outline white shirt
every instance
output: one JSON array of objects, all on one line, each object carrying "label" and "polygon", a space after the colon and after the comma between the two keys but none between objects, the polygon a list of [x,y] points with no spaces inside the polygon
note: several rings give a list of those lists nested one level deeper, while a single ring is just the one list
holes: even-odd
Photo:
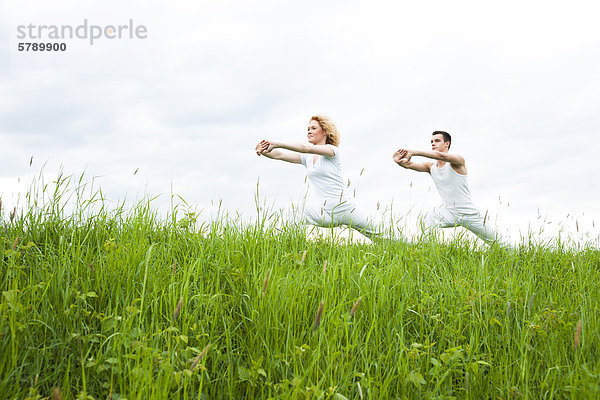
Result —
[{"label": "white shirt", "polygon": [[312,195],[313,199],[323,201],[326,208],[333,207],[343,201],[349,202],[353,199],[350,195],[350,191],[342,174],[340,154],[338,147],[328,144],[334,150],[334,156],[330,157],[305,153],[300,154],[302,164],[306,167],[308,176],[311,184]]},{"label": "white shirt", "polygon": [[443,203],[448,207],[463,212],[467,212],[478,211],[471,198],[471,195],[467,180],[467,175],[463,175],[456,172],[448,162],[441,168],[438,168],[435,161],[430,169],[430,173],[436,187]]}]

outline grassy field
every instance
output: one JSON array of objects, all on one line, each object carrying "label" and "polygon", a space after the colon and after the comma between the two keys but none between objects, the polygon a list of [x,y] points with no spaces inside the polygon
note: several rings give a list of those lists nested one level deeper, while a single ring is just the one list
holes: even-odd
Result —
[{"label": "grassy field", "polygon": [[551,245],[532,244],[510,251],[495,247],[482,249],[471,242],[458,239],[442,244],[436,240],[363,244],[333,238],[309,239],[303,228],[259,218],[255,224],[243,225],[226,220],[198,227],[194,215],[175,212],[161,219],[147,200],[130,209],[105,207],[101,198],[82,199],[78,194],[55,193],[42,202],[32,201],[27,213],[11,217],[10,210],[2,210],[1,256],[0,398],[108,399],[239,399],[246,398],[321,399],[458,398],[477,399],[600,398],[600,251],[591,245],[573,249],[556,242]]}]

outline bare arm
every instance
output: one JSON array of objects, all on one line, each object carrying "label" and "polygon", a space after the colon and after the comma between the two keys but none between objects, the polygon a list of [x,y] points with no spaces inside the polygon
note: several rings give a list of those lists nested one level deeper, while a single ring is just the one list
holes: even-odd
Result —
[{"label": "bare arm", "polygon": [[269,145],[268,149],[273,149],[280,148],[292,151],[299,153],[306,153],[320,155],[324,156],[331,157],[335,156],[335,152],[331,145],[318,145],[299,143],[286,143],[270,141],[266,141]]},{"label": "bare arm", "polygon": [[301,158],[299,154],[295,153],[286,152],[269,147],[269,142],[263,140],[257,144],[255,150],[258,156],[263,155],[268,158],[275,159],[288,162],[290,163],[301,164]]},{"label": "bare arm", "polygon": [[408,150],[406,150],[409,156],[408,159],[413,156],[419,156],[451,163],[456,169],[465,165],[465,160],[461,155],[448,153],[437,151]]},{"label": "bare arm", "polygon": [[414,170],[420,172],[425,172],[430,173],[430,168],[431,170],[432,163],[428,162],[419,163],[411,161],[408,155],[408,150],[400,149],[393,154],[393,160],[400,166],[404,168]]}]

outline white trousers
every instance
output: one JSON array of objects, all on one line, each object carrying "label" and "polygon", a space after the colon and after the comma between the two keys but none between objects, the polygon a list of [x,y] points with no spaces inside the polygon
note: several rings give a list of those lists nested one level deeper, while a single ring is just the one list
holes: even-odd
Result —
[{"label": "white trousers", "polygon": [[500,237],[484,220],[479,211],[475,210],[470,210],[466,212],[443,206],[435,209],[426,216],[425,221],[425,225],[428,230],[451,227],[462,226],[469,230],[489,244],[499,241]]},{"label": "white trousers", "polygon": [[371,239],[377,238],[381,237],[380,226],[369,214],[366,210],[356,206],[353,201],[344,201],[332,207],[322,201],[307,201],[304,205],[304,213],[305,223],[321,227],[337,227],[342,225],[346,225],[357,230],[364,235]]}]

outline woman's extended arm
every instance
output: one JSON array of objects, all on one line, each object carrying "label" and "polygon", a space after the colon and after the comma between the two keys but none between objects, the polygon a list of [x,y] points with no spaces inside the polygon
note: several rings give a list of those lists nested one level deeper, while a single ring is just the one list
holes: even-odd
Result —
[{"label": "woman's extended arm", "polygon": [[279,150],[275,150],[274,148],[269,146],[269,142],[263,140],[257,144],[255,150],[258,156],[263,155],[269,158],[274,159],[280,160],[292,163],[301,164],[301,158],[299,154],[295,153],[284,152]]},{"label": "woman's extended arm", "polygon": [[306,153],[320,155],[324,156],[331,157],[335,156],[335,152],[332,145],[318,145],[298,143],[286,143],[271,141],[266,141],[268,144],[267,150],[271,150],[273,149],[280,148],[300,153]]}]

